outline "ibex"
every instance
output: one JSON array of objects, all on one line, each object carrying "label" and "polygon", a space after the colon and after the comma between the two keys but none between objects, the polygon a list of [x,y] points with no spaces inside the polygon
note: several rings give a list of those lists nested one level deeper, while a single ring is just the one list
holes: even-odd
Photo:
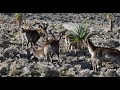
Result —
[{"label": "ibex", "polygon": [[47,36],[46,41],[43,47],[39,49],[34,49],[33,51],[33,55],[39,59],[40,58],[44,58],[47,62],[48,60],[48,56],[51,62],[53,62],[53,59],[52,58],[54,54],[56,54],[58,58],[58,61],[60,61],[59,56],[59,42],[61,38],[62,34],[60,34],[59,39],[51,39],[49,40]]},{"label": "ibex", "polygon": [[72,40],[71,35],[72,34],[66,34],[65,37],[65,47],[67,51],[72,50],[73,49],[72,45],[70,48],[71,42],[71,38]]},{"label": "ibex", "polygon": [[116,49],[111,48],[99,47],[94,46],[91,42],[89,38],[93,36],[94,35],[99,35],[97,34],[93,33],[95,34],[90,34],[86,37],[86,41],[85,39],[90,55],[91,53],[91,58],[93,70],[96,72],[97,70],[97,66],[102,67],[102,62],[112,62],[114,66],[116,63],[120,66],[120,51]]},{"label": "ibex", "polygon": [[20,33],[20,35],[22,39],[22,47],[23,49],[23,44],[26,39],[27,41],[27,49],[30,42],[32,47],[33,44],[35,47],[35,43],[39,40],[40,37],[44,37],[46,34],[47,33],[46,30],[48,26],[48,23],[44,24],[43,22],[42,25],[39,25],[40,28],[36,30],[37,29],[33,30],[21,28]]},{"label": "ibex", "polygon": [[[84,47],[80,44],[83,44],[79,42],[73,42],[72,38],[73,40],[72,34],[65,34],[65,47],[67,51],[68,52],[74,50],[75,50],[75,54],[78,50],[79,49]],[[83,41],[83,43],[84,43],[84,42]]]},{"label": "ibex", "polygon": [[60,32],[64,37],[65,41],[65,48],[67,52],[73,49],[72,45],[71,44],[71,40],[72,38],[70,33],[66,33],[68,32],[68,30],[65,30]]}]

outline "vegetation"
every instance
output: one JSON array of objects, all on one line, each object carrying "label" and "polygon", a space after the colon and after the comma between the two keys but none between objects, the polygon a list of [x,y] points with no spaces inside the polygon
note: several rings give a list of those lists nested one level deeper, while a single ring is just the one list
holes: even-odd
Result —
[{"label": "vegetation", "polygon": [[78,26],[73,30],[75,31],[71,31],[71,36],[72,40],[71,44],[76,44],[77,49],[83,48],[84,44],[84,40],[87,35],[87,29],[85,27],[78,25],[80,26]]},{"label": "vegetation", "polygon": [[18,25],[18,29],[22,24],[23,18],[23,13],[15,13],[15,20]]}]

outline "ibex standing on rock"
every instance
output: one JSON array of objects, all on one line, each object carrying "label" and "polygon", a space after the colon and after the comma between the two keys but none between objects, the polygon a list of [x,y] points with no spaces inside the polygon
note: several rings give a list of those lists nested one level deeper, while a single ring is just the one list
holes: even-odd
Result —
[{"label": "ibex standing on rock", "polygon": [[99,35],[97,34],[89,34],[86,38],[86,42],[89,52],[91,55],[91,60],[93,69],[96,73],[97,69],[97,65],[98,66],[102,67],[102,62],[112,62],[114,66],[116,63],[120,66],[120,51],[116,49],[109,48],[99,47],[94,46],[91,42],[89,38],[93,36],[94,35]]}]

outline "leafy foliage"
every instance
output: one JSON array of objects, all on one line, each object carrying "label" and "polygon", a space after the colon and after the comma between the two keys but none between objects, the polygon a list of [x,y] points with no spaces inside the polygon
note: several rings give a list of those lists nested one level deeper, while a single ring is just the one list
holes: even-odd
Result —
[{"label": "leafy foliage", "polygon": [[15,19],[18,24],[19,28],[21,26],[23,18],[23,13],[15,13]]},{"label": "leafy foliage", "polygon": [[87,35],[87,29],[85,27],[78,25],[80,26],[78,26],[73,30],[75,31],[71,31],[71,40],[72,40],[71,44],[77,44],[77,48],[79,49],[79,48],[83,47],[83,43],[85,38]]},{"label": "leafy foliage", "polygon": [[15,13],[15,17],[18,19],[22,18],[23,17],[23,13]]}]

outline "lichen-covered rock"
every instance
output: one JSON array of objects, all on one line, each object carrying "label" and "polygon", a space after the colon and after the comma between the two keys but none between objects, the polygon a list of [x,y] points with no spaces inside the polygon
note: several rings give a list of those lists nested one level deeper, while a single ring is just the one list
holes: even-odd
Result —
[{"label": "lichen-covered rock", "polygon": [[116,72],[116,70],[112,69],[108,69],[104,74],[105,76],[103,77],[114,77],[118,76]]},{"label": "lichen-covered rock", "polygon": [[83,77],[91,77],[90,70],[91,69],[84,69],[80,71],[80,76]]},{"label": "lichen-covered rock", "polygon": [[3,53],[4,58],[12,58],[12,59],[16,57],[17,54],[19,54],[19,50],[18,49],[13,47],[8,47],[10,48],[6,48]]}]

